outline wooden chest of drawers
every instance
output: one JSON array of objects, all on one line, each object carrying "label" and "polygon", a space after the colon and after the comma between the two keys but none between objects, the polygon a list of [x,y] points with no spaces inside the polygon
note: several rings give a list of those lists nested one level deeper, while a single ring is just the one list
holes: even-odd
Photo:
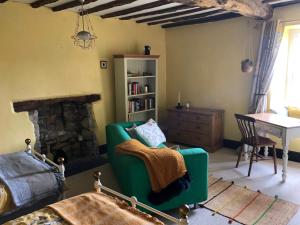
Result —
[{"label": "wooden chest of drawers", "polygon": [[199,108],[183,109],[174,109],[168,109],[168,141],[201,147],[210,152],[213,152],[217,150],[222,147],[223,141],[224,117],[224,110],[210,109]]}]

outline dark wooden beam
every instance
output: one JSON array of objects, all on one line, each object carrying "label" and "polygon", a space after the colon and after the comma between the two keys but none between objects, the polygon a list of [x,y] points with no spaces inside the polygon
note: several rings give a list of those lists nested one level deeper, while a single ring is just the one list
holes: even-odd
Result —
[{"label": "dark wooden beam", "polygon": [[[61,5],[56,6],[52,8],[52,11],[56,12],[59,11],[65,10],[71,8],[76,7],[81,5],[80,1],[76,0],[73,0],[73,1],[61,4]],[[98,1],[96,0],[85,0],[84,5],[94,2]]]},{"label": "dark wooden beam", "polygon": [[235,12],[245,16],[254,18],[263,19],[268,19],[272,17],[273,15],[273,11],[272,7],[268,4],[264,3],[260,0],[169,0],[170,2],[174,2],[193,6],[204,7],[214,7],[226,10],[226,11]]},{"label": "dark wooden beam", "polygon": [[124,5],[129,4],[136,1],[137,0],[117,0],[110,2],[100,5],[96,6],[92,8],[87,9],[85,12],[90,13],[98,12],[101,11],[115,7],[116,7]]},{"label": "dark wooden beam", "polygon": [[277,3],[272,4],[270,5],[274,8],[282,7],[295,4],[299,4],[300,2],[300,0],[294,0],[292,1],[285,1]]},{"label": "dark wooden beam", "polygon": [[197,19],[212,15],[216,15],[214,14],[219,13],[225,11],[220,9],[219,10],[207,12],[205,13],[197,14],[186,16],[175,18],[171,18],[164,20],[160,20],[148,23],[148,25],[155,25],[164,23],[173,22],[173,23],[188,20]]},{"label": "dark wooden beam", "polygon": [[170,3],[169,0],[157,0],[159,1],[152,2],[145,4],[130,8],[114,12],[106,14],[101,16],[103,18],[108,18],[120,16],[132,13],[139,11],[153,8],[168,4]]},{"label": "dark wooden beam", "polygon": [[191,9],[183,11],[172,13],[164,15],[153,17],[143,19],[135,21],[138,23],[141,23],[154,21],[166,19],[173,17],[175,17],[188,14],[193,13],[200,12],[204,10],[208,10],[206,8],[202,9],[204,8],[195,8]]},{"label": "dark wooden beam", "polygon": [[178,22],[174,23],[170,23],[168,24],[162,25],[162,28],[169,28],[181,26],[196,24],[201,24],[203,23],[214,22],[229,19],[238,17],[242,16],[239,14],[230,12],[226,14],[222,14],[214,16],[203,18],[196,19],[183,21]]},{"label": "dark wooden beam", "polygon": [[57,0],[38,0],[30,4],[32,8],[38,8],[48,4],[49,4],[59,1]]},{"label": "dark wooden beam", "polygon": [[175,12],[175,11],[187,9],[192,7],[191,6],[183,5],[179,5],[177,6],[176,6],[159,10],[157,10],[149,12],[137,14],[129,16],[127,16],[120,18],[122,20],[126,20],[138,18],[148,16],[160,14],[171,12]]},{"label": "dark wooden beam", "polygon": [[92,95],[75,96],[69,97],[65,97],[48,99],[36,100],[32,100],[16,102],[13,103],[14,111],[17,112],[21,112],[34,110],[40,107],[47,105],[51,105],[61,103],[77,102],[82,103],[91,103],[97,101],[101,99],[101,95],[97,94],[90,94]]},{"label": "dark wooden beam", "polygon": [[0,3],[4,3],[8,1],[9,0],[0,0]]}]

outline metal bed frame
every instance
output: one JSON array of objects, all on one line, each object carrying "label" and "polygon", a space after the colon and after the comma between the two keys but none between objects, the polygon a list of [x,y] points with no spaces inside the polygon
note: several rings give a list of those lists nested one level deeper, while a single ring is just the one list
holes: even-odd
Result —
[{"label": "metal bed frame", "polygon": [[94,187],[97,193],[101,193],[102,191],[103,190],[107,192],[124,200],[129,201],[132,207],[135,208],[138,206],[143,208],[166,219],[173,222],[178,225],[188,225],[189,223],[188,218],[188,214],[190,210],[188,205],[183,205],[183,206],[179,208],[179,219],[153,208],[145,204],[138,201],[136,197],[132,196],[133,197],[129,197],[111,189],[103,185],[102,184],[100,180],[101,174],[100,170],[94,173],[94,175],[95,182],[94,183]]},{"label": "metal bed frame", "polygon": [[[189,206],[187,205],[183,205],[183,206],[179,208],[179,219],[158,210],[138,201],[136,197],[132,196],[133,197],[129,197],[111,189],[103,185],[102,184],[100,180],[101,174],[100,170],[94,173],[94,178],[95,180],[94,185],[95,191],[100,194],[103,190],[108,193],[127,201],[129,201],[132,207],[135,208],[138,206],[143,208],[170,221],[171,221],[178,225],[188,225],[189,223],[188,218],[188,214],[190,210]],[[26,138],[25,142],[27,146],[26,147],[25,151],[34,155],[41,160],[48,163],[50,165],[55,167],[62,175],[64,183],[65,183],[65,173],[64,158],[62,157],[58,158],[58,164],[47,158],[45,154],[41,154],[34,150],[31,146],[31,140]],[[66,198],[65,197],[65,191],[62,195],[62,199]]]}]

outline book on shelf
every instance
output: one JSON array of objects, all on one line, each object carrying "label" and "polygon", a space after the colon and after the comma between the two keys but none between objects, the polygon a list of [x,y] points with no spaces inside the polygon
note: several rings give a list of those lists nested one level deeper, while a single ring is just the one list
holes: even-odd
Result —
[{"label": "book on shelf", "polygon": [[154,109],[155,107],[155,98],[153,97],[149,97],[145,98],[138,98],[132,99],[128,101],[128,112],[131,113],[138,112],[140,111]]},{"label": "book on shelf", "polygon": [[[128,94],[129,96],[141,94],[143,93],[142,90],[142,86],[138,83],[140,82],[128,82]],[[147,92],[149,89],[149,85],[147,85]]]}]

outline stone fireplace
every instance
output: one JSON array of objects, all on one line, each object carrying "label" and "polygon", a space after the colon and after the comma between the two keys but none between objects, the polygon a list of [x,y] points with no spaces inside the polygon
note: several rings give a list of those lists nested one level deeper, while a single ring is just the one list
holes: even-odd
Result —
[{"label": "stone fireplace", "polygon": [[58,157],[62,156],[66,159],[66,163],[94,157],[99,153],[96,137],[94,132],[96,124],[92,108],[92,103],[101,99],[100,95],[93,94],[95,95],[89,95],[40,100],[35,100],[19,102],[14,102],[14,108],[16,112],[28,111],[30,120],[31,120],[34,126],[36,139],[35,149],[48,156],[52,155],[55,161]]}]

